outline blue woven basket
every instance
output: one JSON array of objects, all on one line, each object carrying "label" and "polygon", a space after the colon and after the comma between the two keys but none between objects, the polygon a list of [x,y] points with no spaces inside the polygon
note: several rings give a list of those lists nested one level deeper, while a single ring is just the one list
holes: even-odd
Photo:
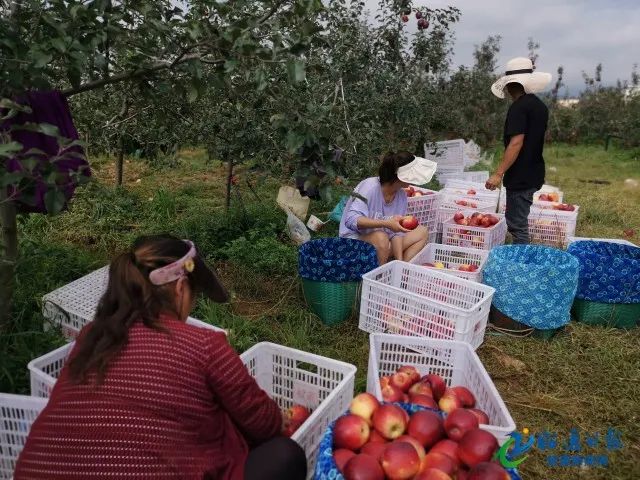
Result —
[{"label": "blue woven basket", "polygon": [[311,280],[325,282],[342,282],[359,281],[364,273],[371,271],[378,266],[376,250],[371,244],[359,240],[340,238],[320,238],[303,244],[299,251],[299,274],[301,278]]},{"label": "blue woven basket", "polygon": [[[339,472],[336,464],[333,458],[333,432],[335,421],[329,425],[319,445],[318,454],[313,480],[344,480],[343,475]],[[425,410],[433,411],[444,417],[443,412],[434,410],[413,404],[397,403],[397,405],[404,409],[407,413],[412,414],[418,411]],[[506,469],[512,480],[521,480],[521,478],[515,469]]]},{"label": "blue woven basket", "polygon": [[640,303],[640,248],[622,244],[594,241],[582,241],[572,243],[567,250],[578,260],[580,267],[579,281],[576,297],[579,299],[602,303],[617,304],[635,304]]},{"label": "blue woven basket", "polygon": [[496,289],[493,299],[493,305],[503,314],[518,322],[539,330],[557,329],[567,324],[570,320],[570,312],[577,288],[579,263],[571,254],[557,249],[535,245],[509,245],[494,248],[490,253],[483,274],[484,283]]}]

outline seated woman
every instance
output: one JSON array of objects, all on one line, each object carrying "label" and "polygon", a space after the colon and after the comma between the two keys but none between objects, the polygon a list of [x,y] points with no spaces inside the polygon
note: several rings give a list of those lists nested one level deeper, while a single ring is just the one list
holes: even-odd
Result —
[{"label": "seated woman", "polygon": [[220,479],[306,479],[306,460],[304,452],[293,440],[280,436],[283,420],[279,407],[256,383],[222,333],[185,324],[199,292],[218,302],[225,302],[228,297],[213,271],[204,263],[192,243],[168,236],[154,236],[138,239],[131,250],[112,261],[107,290],[98,307],[95,320],[83,329],[43,411],[34,423],[16,466],[14,479],[134,479],[138,480],[181,479],[187,480]]},{"label": "seated woman", "polygon": [[422,185],[429,182],[435,172],[435,163],[407,152],[387,153],[380,166],[378,177],[368,178],[359,183],[345,207],[339,230],[340,237],[359,239],[371,244],[376,248],[379,265],[386,263],[391,255],[397,260],[409,261],[426,245],[428,236],[427,228],[421,225],[410,231],[401,226],[400,221],[407,211],[407,197],[403,188],[411,184]]}]

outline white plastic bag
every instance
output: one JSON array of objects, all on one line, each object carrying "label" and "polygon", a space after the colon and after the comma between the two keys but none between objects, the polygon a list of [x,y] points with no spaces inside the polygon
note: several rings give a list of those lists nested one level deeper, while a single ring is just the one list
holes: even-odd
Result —
[{"label": "white plastic bag", "polygon": [[299,246],[311,239],[310,233],[304,223],[296,216],[287,209],[287,232],[289,236],[295,244]]}]

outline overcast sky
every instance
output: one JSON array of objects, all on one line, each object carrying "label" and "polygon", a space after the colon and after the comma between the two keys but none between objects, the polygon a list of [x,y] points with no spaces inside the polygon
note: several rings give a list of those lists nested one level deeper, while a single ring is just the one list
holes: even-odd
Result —
[{"label": "overcast sky", "polygon": [[[532,36],[540,45],[537,70],[553,73],[555,80],[558,64],[565,67],[565,83],[570,87],[571,93],[576,93],[583,87],[582,70],[586,71],[592,75],[598,62],[603,64],[603,84],[615,84],[617,79],[628,80],[634,63],[640,63],[640,0],[467,0],[420,0],[413,2],[414,6],[424,5],[433,8],[451,5],[459,8],[462,13],[461,21],[454,27],[456,37],[454,66],[459,64],[472,65],[473,46],[482,42],[488,35],[502,35],[502,47],[499,57],[499,72],[504,70],[503,66],[511,57],[527,55],[527,40]],[[378,0],[366,0],[368,8],[374,13]],[[414,29],[416,20],[412,18],[409,25]]]}]

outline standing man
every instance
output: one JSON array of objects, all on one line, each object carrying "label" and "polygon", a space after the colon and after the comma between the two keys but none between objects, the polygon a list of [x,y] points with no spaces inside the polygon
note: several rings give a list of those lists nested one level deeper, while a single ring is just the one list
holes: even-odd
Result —
[{"label": "standing man", "polygon": [[548,118],[548,107],[533,93],[542,91],[551,81],[551,74],[538,72],[534,73],[532,61],[527,58],[519,57],[508,61],[505,75],[492,85],[491,90],[498,98],[505,98],[505,92],[511,97],[512,103],[507,114],[504,130],[504,140],[505,152],[502,160],[494,173],[486,182],[486,188],[493,190],[499,187],[502,181],[506,189],[506,222],[514,244],[529,244],[528,218],[533,199],[533,194],[543,186],[545,175],[545,166],[543,156],[543,150]]}]

